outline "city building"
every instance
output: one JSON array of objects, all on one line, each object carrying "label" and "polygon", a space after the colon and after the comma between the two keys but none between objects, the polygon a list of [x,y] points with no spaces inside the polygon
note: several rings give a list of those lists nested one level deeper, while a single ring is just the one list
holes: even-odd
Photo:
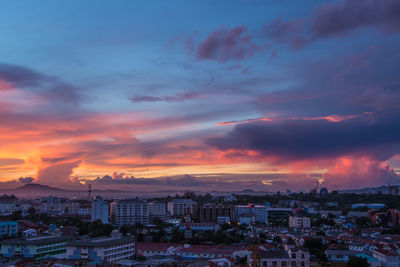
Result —
[{"label": "city building", "polygon": [[63,200],[63,199],[58,197],[52,196],[47,196],[49,197],[42,198],[41,204],[39,206],[39,212],[48,214],[53,215],[61,215],[65,214],[67,205],[66,204]]},{"label": "city building", "polygon": [[196,209],[197,210],[196,215],[202,223],[203,222],[216,222],[218,217],[224,216],[223,217],[235,218],[234,213],[235,210],[233,205],[225,204],[218,204],[208,203],[203,205],[198,205]]},{"label": "city building", "polygon": [[13,195],[4,195],[0,197],[0,216],[6,216],[10,215],[14,212],[16,211],[17,203],[18,199]]},{"label": "city building", "polygon": [[18,223],[15,221],[0,221],[0,238],[5,237],[3,236],[13,237],[17,236],[18,232]]},{"label": "city building", "polygon": [[26,238],[9,239],[1,241],[1,253],[2,257],[11,257],[34,258],[39,259],[43,258],[62,254],[66,252],[66,243],[72,239],[70,236],[38,236],[40,237]]},{"label": "city building", "polygon": [[306,217],[294,216],[290,216],[289,219],[289,227],[292,228],[309,228],[311,227],[310,218]]},{"label": "city building", "polygon": [[239,221],[239,218],[242,217],[247,214],[254,214],[255,219],[255,222],[260,223],[268,223],[268,207],[263,205],[259,205],[249,204],[247,205],[239,205],[235,206],[235,209],[236,221]]},{"label": "city building", "polygon": [[310,267],[309,254],[307,250],[300,248],[295,248],[287,251],[283,250],[268,250],[259,252],[260,260],[261,262],[259,266],[264,267],[274,266],[287,267]]},{"label": "city building", "polygon": [[170,216],[170,215],[167,209],[167,204],[166,202],[152,201],[154,202],[149,202],[148,205],[150,217],[150,221],[152,221],[156,218],[162,220],[162,221],[166,221]]},{"label": "city building", "polygon": [[102,197],[96,197],[91,206],[91,221],[98,220],[99,220],[103,223],[108,224],[109,222],[109,206],[110,206],[108,202],[102,199],[100,198]]},{"label": "city building", "polygon": [[108,263],[119,261],[132,259],[135,254],[135,238],[131,236],[122,237],[120,236],[114,236],[110,237],[100,237],[88,239],[78,240],[72,241],[67,244],[66,249],[66,258],[70,260],[86,260],[99,261],[103,262]]},{"label": "city building", "polygon": [[190,199],[175,199],[169,202],[168,203],[167,208],[171,215],[172,216],[176,217],[180,217],[184,216],[189,213],[189,214],[194,215],[196,210],[196,202]]},{"label": "city building", "polygon": [[373,251],[373,257],[379,260],[379,262],[383,264],[386,267],[399,267],[400,265],[400,257],[398,253],[394,251],[385,250],[381,249],[378,249]]},{"label": "city building", "polygon": [[140,223],[145,224],[149,223],[149,213],[148,204],[144,201],[133,199],[135,200],[116,200],[111,203],[110,208],[110,212],[112,223],[116,225],[121,226],[125,224],[131,224]]}]

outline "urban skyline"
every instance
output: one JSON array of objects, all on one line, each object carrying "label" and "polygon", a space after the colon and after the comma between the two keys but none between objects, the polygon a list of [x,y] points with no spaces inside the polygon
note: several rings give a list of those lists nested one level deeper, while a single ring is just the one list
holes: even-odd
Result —
[{"label": "urban skyline", "polygon": [[1,1],[0,22],[0,188],[14,188],[31,182],[67,189],[85,189],[90,182],[95,189],[152,190],[235,191],[249,189],[274,192],[288,190],[309,192],[317,182],[330,190],[366,188],[400,183],[400,2],[395,0],[379,1],[302,1],[302,5],[287,1],[74,1]]}]

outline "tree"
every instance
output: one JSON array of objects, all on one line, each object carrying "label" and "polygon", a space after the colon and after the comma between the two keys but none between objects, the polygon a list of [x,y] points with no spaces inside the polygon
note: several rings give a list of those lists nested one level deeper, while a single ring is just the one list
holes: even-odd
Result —
[{"label": "tree", "polygon": [[184,236],[183,232],[178,229],[179,228],[174,228],[171,235],[171,241],[174,242],[182,242],[183,239],[184,241]]},{"label": "tree", "polygon": [[369,225],[369,219],[366,217],[358,217],[355,222],[358,227],[364,227]]},{"label": "tree", "polygon": [[27,213],[28,211],[29,215],[32,215],[30,216],[35,215],[36,211],[34,207],[30,207],[29,209],[28,207]]},{"label": "tree", "polygon": [[119,232],[125,236],[131,231],[131,226],[127,224],[124,224],[124,226],[123,224],[119,230]]},{"label": "tree", "polygon": [[359,257],[355,256],[351,256],[349,259],[348,263],[347,261],[347,266],[352,267],[369,267],[370,265],[367,260],[366,258]]},{"label": "tree", "polygon": [[279,236],[275,236],[273,239],[273,244],[276,245],[276,246],[281,244],[282,242],[282,238]]}]

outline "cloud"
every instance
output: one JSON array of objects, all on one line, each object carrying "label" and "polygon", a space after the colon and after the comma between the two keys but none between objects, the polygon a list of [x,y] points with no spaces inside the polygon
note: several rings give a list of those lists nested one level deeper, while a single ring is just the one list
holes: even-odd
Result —
[{"label": "cloud", "polygon": [[324,181],[322,186],[327,186],[333,189],[346,188],[358,188],[371,187],[389,183],[398,182],[400,177],[390,166],[383,162],[372,157],[366,156],[360,157],[343,157],[339,158],[334,167],[330,168],[327,172],[323,174]]},{"label": "cloud", "polygon": [[135,103],[146,102],[180,102],[194,99],[199,97],[200,96],[196,93],[187,93],[183,94],[178,94],[174,96],[160,96],[162,97],[149,96],[143,95],[145,96],[135,96],[128,99]]},{"label": "cloud", "polygon": [[0,167],[7,166],[17,165],[21,165],[25,163],[26,162],[22,159],[14,158],[0,158]]},{"label": "cloud", "polygon": [[78,89],[74,86],[61,80],[60,78],[40,73],[29,68],[22,66],[10,64],[0,63],[0,88],[9,90],[17,88],[36,93],[49,99],[54,101],[55,100],[65,101],[69,103],[78,103],[80,97],[78,94]]},{"label": "cloud", "polygon": [[37,171],[36,176],[37,182],[49,185],[62,185],[71,182],[70,178],[73,173],[73,170],[80,165],[81,161],[75,161],[73,162],[67,162],[55,164],[44,166],[40,166],[40,169]]},{"label": "cloud", "polygon": [[261,48],[259,46],[252,42],[251,38],[247,31],[247,28],[243,26],[237,26],[231,29],[224,27],[222,27],[218,30],[212,33],[203,41],[199,43],[197,49],[196,53],[197,59],[202,60],[213,60],[221,62],[225,62],[231,60],[237,60],[249,58],[253,56],[256,53],[261,51]]},{"label": "cloud", "polygon": [[368,113],[364,116],[336,121],[332,121],[324,119],[312,120],[294,120],[260,121],[239,124],[235,126],[233,130],[224,136],[206,139],[206,143],[220,150],[225,151],[231,149],[255,151],[265,156],[274,156],[286,161],[289,160],[297,160],[314,159],[320,157],[330,158],[357,153],[368,153],[374,155],[382,160],[387,159],[400,151],[400,117],[395,115],[388,116],[378,115],[371,117]]},{"label": "cloud", "polygon": [[371,28],[375,28],[386,34],[400,33],[400,2],[396,0],[379,1],[371,0],[359,1],[347,0],[331,2],[317,6],[306,18],[297,18],[284,21],[281,16],[271,23],[263,25],[262,30],[268,38],[287,44],[294,49],[298,49],[317,40],[337,36],[343,36],[358,29]]},{"label": "cloud", "polygon": [[133,176],[125,176],[124,173],[118,173],[114,172],[112,176],[106,175],[102,177],[98,177],[93,180],[84,180],[91,183],[106,184],[120,184],[143,185],[155,185],[172,186],[195,187],[200,186],[204,186],[207,182],[190,175],[186,175],[170,178],[172,177],[156,178],[137,178]]},{"label": "cloud", "polygon": [[[270,38],[281,41],[282,42],[289,43],[292,48],[297,49],[302,48],[306,41],[302,35],[304,28],[304,19],[296,19],[285,21],[284,22],[281,16],[271,23],[263,26],[262,30],[267,37]],[[272,53],[271,58],[275,57],[277,53],[275,49]]]},{"label": "cloud", "polygon": [[20,182],[25,184],[29,184],[33,182],[35,179],[36,178],[28,177],[21,177],[17,180]]},{"label": "cloud", "polygon": [[383,1],[367,0],[359,1],[345,0],[337,3],[327,3],[316,8],[312,13],[312,19],[310,25],[311,38],[315,39],[344,34],[353,30],[365,27],[376,27],[385,33],[396,32],[400,32],[400,2],[396,0],[387,0]]}]

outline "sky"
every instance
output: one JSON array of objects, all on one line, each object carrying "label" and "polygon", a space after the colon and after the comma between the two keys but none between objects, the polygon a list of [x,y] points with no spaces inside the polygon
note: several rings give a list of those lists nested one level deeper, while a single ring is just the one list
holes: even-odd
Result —
[{"label": "sky", "polygon": [[98,0],[42,1],[23,0],[19,1],[1,1],[0,18],[0,182],[4,188],[33,182],[66,188],[83,188],[90,182],[94,188],[114,188],[139,191],[164,190],[238,190],[249,189],[271,191],[299,190],[308,191],[318,183],[330,190],[376,186],[400,183],[400,2],[396,0],[375,0],[303,1],[296,3],[286,0],[172,1],[102,1]]}]

